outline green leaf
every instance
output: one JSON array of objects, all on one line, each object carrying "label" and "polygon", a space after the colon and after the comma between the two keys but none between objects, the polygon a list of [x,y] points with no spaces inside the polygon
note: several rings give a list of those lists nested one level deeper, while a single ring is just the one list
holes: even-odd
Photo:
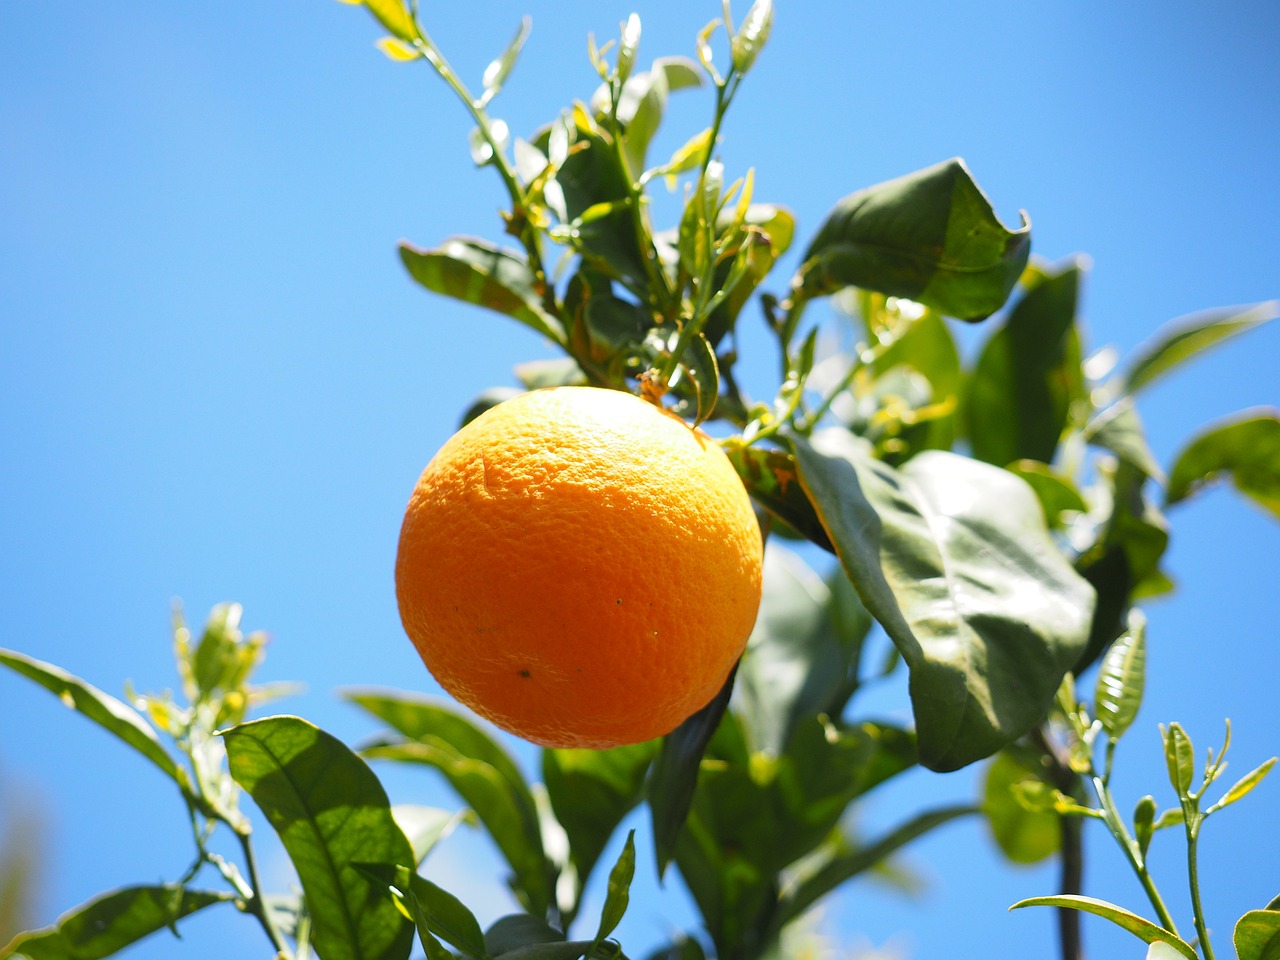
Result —
[{"label": "green leaf", "polygon": [[1280,301],[1272,300],[1242,309],[1235,308],[1214,310],[1176,321],[1160,329],[1149,342],[1138,348],[1119,387],[1120,392],[1135,394],[1186,361],[1231,337],[1260,325],[1280,315]]},{"label": "green leaf", "polygon": [[1148,795],[1140,799],[1136,805],[1133,817],[1134,827],[1134,834],[1141,856],[1145,859],[1155,828],[1154,823],[1157,806],[1154,797]]},{"label": "green leaf", "polygon": [[1267,409],[1246,412],[1228,421],[1217,424],[1197,436],[1178,455],[1171,470],[1166,499],[1167,504],[1179,502],[1189,497],[1225,473],[1229,474],[1237,489],[1280,519],[1280,411]]},{"label": "green leaf", "polygon": [[1051,463],[1063,430],[1069,421],[1072,403],[1084,393],[1080,344],[1075,319],[1083,272],[1080,262],[1074,260],[1056,272],[1047,275],[1016,302],[1003,325],[987,341],[968,380],[962,409],[974,457],[1001,466],[1023,458]]},{"label": "green leaf", "polygon": [[1018,460],[1008,465],[1007,469],[1027,482],[1040,502],[1050,529],[1061,529],[1064,525],[1063,514],[1069,512],[1083,513],[1087,511],[1087,505],[1079,491],[1071,481],[1046,464],[1031,460]]},{"label": "green leaf", "polygon": [[1083,430],[1084,439],[1095,446],[1108,450],[1146,475],[1163,484],[1166,479],[1148,445],[1143,428],[1132,399],[1126,396],[1121,398],[1113,404],[1090,419]]},{"label": "green leaf", "polygon": [[413,862],[414,852],[395,820],[383,788],[368,766],[337,739],[298,717],[280,716],[244,723],[223,733],[231,775],[253,798],[275,830],[296,869],[312,918],[312,943],[325,960],[404,960],[412,944],[412,927],[386,895],[353,865],[358,862],[406,866]]},{"label": "green leaf", "polygon": [[726,712],[732,693],[737,666],[735,666],[722,689],[710,703],[685,721],[674,731],[665,737],[652,768],[646,793],[652,817],[655,854],[660,878],[674,855],[676,843],[689,811],[697,783],[699,766],[704,752]]},{"label": "green leaf", "polygon": [[485,943],[488,953],[492,956],[497,957],[522,947],[535,944],[564,942],[564,933],[548,925],[543,919],[523,913],[504,916],[495,921],[485,933]]},{"label": "green leaf", "polygon": [[659,744],[655,741],[600,751],[585,749],[543,749],[542,754],[543,779],[552,809],[568,838],[570,859],[575,869],[579,894],[586,883],[598,859],[620,822],[635,806],[643,796],[645,776]]},{"label": "green leaf", "polygon": [[1206,816],[1243,798],[1257,786],[1276,764],[1278,758],[1272,757],[1247,774],[1238,781],[1226,792],[1222,798],[1205,811]]},{"label": "green leaf", "polygon": [[912,841],[955,819],[978,812],[974,807],[957,805],[924,812],[919,814],[881,838],[869,844],[836,854],[825,861],[822,866],[789,891],[781,898],[773,924],[774,929],[779,930],[788,923],[800,917],[821,898],[854,877],[878,865],[891,855]]},{"label": "green leaf", "polygon": [[474,824],[475,819],[470,810],[453,811],[413,804],[397,804],[392,807],[393,817],[409,841],[413,851],[415,864],[421,863],[438,843],[452,833],[460,823],[467,822]]},{"label": "green leaf", "polygon": [[614,931],[622,919],[628,906],[630,885],[634,876],[635,862],[634,829],[628,833],[624,847],[609,875],[605,902],[602,908],[600,921],[594,941],[594,945],[599,945]]},{"label": "green leaf", "polygon": [[1095,696],[1095,711],[1105,733],[1113,740],[1118,740],[1132,724],[1140,707],[1144,692],[1146,660],[1145,641],[1146,617],[1137,609],[1130,611],[1128,631],[1113,642],[1103,660],[1098,673]]},{"label": "green leaf", "polygon": [[1015,788],[1024,782],[1043,783],[1043,777],[1033,759],[1009,749],[996,754],[989,766],[985,781],[982,809],[997,846],[1011,862],[1023,864],[1037,863],[1057,853],[1061,846],[1062,834],[1060,817],[1052,809],[1032,810],[1021,802]]},{"label": "green leaf", "polygon": [[488,65],[483,74],[482,83],[485,92],[480,101],[483,107],[498,94],[514,66],[519,55],[531,31],[532,19],[526,15],[512,40],[502,54]]},{"label": "green leaf", "polygon": [[838,430],[817,432],[811,440],[793,438],[800,478],[865,606],[886,630],[907,663],[922,764],[934,770],[953,770],[989,755],[1026,732],[1043,718],[1066,672],[1085,648],[1093,605],[1092,589],[1070,567],[1044,528],[1040,507],[1029,488],[1009,472],[949,453],[926,450],[897,471],[873,458],[867,442]]},{"label": "green leaf", "polygon": [[1237,923],[1234,932],[1234,939],[1238,960],[1280,960],[1280,911],[1267,909],[1247,912]]},{"label": "green leaf", "polygon": [[417,29],[409,13],[402,0],[341,0],[343,2],[355,5],[363,5],[394,37],[411,43],[418,35]]},{"label": "green leaf", "polygon": [[412,277],[429,290],[510,316],[559,344],[565,343],[565,334],[558,319],[546,311],[537,290],[538,282],[524,257],[516,252],[497,247],[478,239],[453,238],[435,250],[421,250],[406,243],[400,245],[401,258]]},{"label": "green leaf", "polygon": [[694,425],[700,425],[711,417],[715,409],[719,392],[719,374],[718,363],[714,349],[704,334],[699,333],[690,340],[680,362],[680,366],[693,388],[695,396],[696,410]]},{"label": "green leaf", "polygon": [[763,507],[773,516],[815,544],[830,552],[834,549],[813,507],[799,481],[794,456],[783,451],[731,444],[725,448],[725,452],[753,500]]},{"label": "green leaf", "polygon": [[138,886],[119,889],[94,899],[60,917],[54,926],[18,935],[6,946],[0,948],[0,957],[20,956],[35,960],[95,960],[110,956],[153,933],[169,927],[176,934],[175,924],[187,916],[210,905],[235,900],[229,893],[191,889],[174,884],[159,886]]},{"label": "green leaf", "polygon": [[139,713],[121,701],[58,667],[12,650],[0,648],[0,663],[51,691],[67,706],[96,723],[139,752],[172,778],[186,794],[190,794],[187,775],[164,749],[154,730]]},{"label": "green leaf", "polygon": [[1180,798],[1186,797],[1193,786],[1195,773],[1195,757],[1192,743],[1181,726],[1172,722],[1167,728],[1161,724],[1161,731],[1164,744],[1165,757],[1170,783]]},{"label": "green leaf", "polygon": [[474,915],[457,897],[428,880],[415,873],[408,878],[415,912],[420,914],[430,932],[456,948],[467,956],[482,960],[488,957],[485,938],[480,926]]},{"label": "green leaf", "polygon": [[1031,906],[1046,906],[1078,910],[1108,919],[1148,944],[1159,941],[1169,944],[1189,960],[1198,960],[1197,955],[1192,947],[1175,934],[1145,919],[1111,903],[1094,898],[1076,895],[1055,895],[1025,899],[1011,906],[1010,910]]},{"label": "green leaf", "polygon": [[1030,227],[1024,215],[1021,228],[1010,232],[1000,223],[991,205],[972,178],[963,161],[952,159],[909,175],[864,189],[842,200],[824,222],[804,256],[798,281],[807,297],[824,295],[849,285],[914,300],[949,315],[970,321],[984,318],[1002,307],[1025,267],[1030,249]]},{"label": "green leaf", "polygon": [[768,39],[773,23],[773,7],[772,0],[755,0],[731,41],[731,49],[732,61],[735,72],[741,75],[747,74],[755,62]]},{"label": "green leaf", "polygon": [[[897,368],[908,369],[922,375],[931,387],[930,403],[935,404],[952,404],[958,408],[962,383],[962,373],[959,355],[952,335],[942,316],[933,311],[927,311],[907,327],[878,358],[871,368],[875,374],[882,375]],[[921,426],[922,438],[912,444],[914,449],[951,449],[955,438],[957,414],[953,411],[928,421]]]},{"label": "green leaf", "polygon": [[405,742],[386,742],[363,750],[366,757],[427,764],[440,771],[483,823],[514,872],[516,894],[533,913],[545,912],[552,898],[550,867],[543,850],[536,804],[514,761],[497,743],[464,717],[432,701],[406,694],[380,694],[369,692],[346,692],[345,698],[374,714],[409,739]]},{"label": "green leaf", "polygon": [[772,542],[765,552],[763,594],[759,615],[740,665],[736,685],[743,722],[753,749],[780,754],[801,717],[822,712],[839,713],[838,695],[854,685],[862,642],[872,622],[842,571],[836,571],[830,587],[795,554]]}]

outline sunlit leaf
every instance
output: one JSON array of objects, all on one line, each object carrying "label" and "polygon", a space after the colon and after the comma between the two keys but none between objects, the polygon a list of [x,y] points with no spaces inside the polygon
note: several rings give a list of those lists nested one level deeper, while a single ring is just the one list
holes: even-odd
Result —
[{"label": "sunlit leaf", "polygon": [[1001,308],[1025,267],[1030,249],[1030,226],[1025,220],[1017,230],[1009,231],[1000,223],[989,200],[978,187],[962,160],[954,159],[854,193],[840,202],[824,222],[804,256],[799,280],[806,296],[820,296],[849,285],[915,300],[950,316],[968,320],[982,319]]},{"label": "sunlit leaf", "polygon": [[724,449],[752,498],[771,514],[815,544],[830,552],[834,550],[805,491],[800,484],[794,456],[783,451],[731,444]]},{"label": "sunlit leaf", "polygon": [[537,288],[537,281],[525,258],[520,254],[493,246],[482,240],[454,238],[435,250],[421,250],[404,243],[400,246],[401,258],[413,278],[428,289],[463,301],[488,308],[512,317],[557,343],[564,343],[564,332],[558,320],[544,309]]},{"label": "sunlit leaf", "polygon": [[1178,455],[1171,470],[1165,501],[1172,504],[1188,498],[1226,473],[1240,492],[1255,501],[1275,517],[1280,518],[1280,411],[1267,409],[1246,412],[1226,422],[1214,425],[1197,436]]},{"label": "sunlit leaf", "polygon": [[512,40],[502,54],[487,66],[483,75],[482,82],[485,92],[483,98],[484,104],[492,99],[501,89],[514,66],[519,55],[531,31],[532,19],[526,15]]},{"label": "sunlit leaf", "polygon": [[12,650],[0,648],[0,663],[51,691],[68,707],[82,714],[135,749],[177,782],[184,792],[188,792],[188,777],[161,745],[155,731],[135,710],[116,698],[58,667]]},{"label": "sunlit leaf", "polygon": [[1095,711],[1103,729],[1110,738],[1117,740],[1126,732],[1137,715],[1144,694],[1146,662],[1146,618],[1140,611],[1134,610],[1130,612],[1128,630],[1112,643],[1101,663],[1096,684]]},{"label": "sunlit leaf", "polygon": [[1027,485],[1006,471],[948,453],[926,450],[897,471],[873,458],[868,443],[843,431],[831,430],[792,439],[801,480],[866,607],[884,627],[908,665],[922,763],[935,770],[952,770],[991,754],[1041,721],[1067,671],[1085,648],[1094,598],[1092,590],[1070,567],[1045,529],[1039,504]]},{"label": "sunlit leaf", "polygon": [[384,892],[356,867],[355,863],[413,864],[414,852],[395,820],[383,788],[368,766],[337,739],[298,717],[279,716],[242,724],[223,733],[231,775],[252,797],[276,831],[297,872],[312,917],[312,941],[318,954],[329,960],[403,960],[408,956],[414,930]]},{"label": "sunlit leaf", "polygon": [[376,41],[377,48],[392,61],[399,62],[408,62],[418,59],[421,55],[417,48],[394,37],[383,37]]},{"label": "sunlit leaf", "polygon": [[1015,787],[1028,781],[1042,783],[1042,774],[1028,758],[1007,749],[993,757],[985,778],[982,808],[993,837],[1003,854],[1014,863],[1037,863],[1059,852],[1062,839],[1061,818],[1052,810],[1030,810],[1019,799]]},{"label": "sunlit leaf", "polygon": [[1168,944],[1189,960],[1198,960],[1194,949],[1175,934],[1147,920],[1111,903],[1094,898],[1076,895],[1056,895],[1025,899],[1011,906],[1010,910],[1031,906],[1045,906],[1078,910],[1108,919],[1148,944],[1159,941]]},{"label": "sunlit leaf", "polygon": [[1233,938],[1238,960],[1280,960],[1280,910],[1269,909],[1248,912],[1242,916],[1235,926]]},{"label": "sunlit leaf", "polygon": [[599,944],[610,935],[621,921],[629,903],[631,882],[634,876],[635,860],[634,829],[628,835],[623,849],[610,873],[607,886],[605,902],[602,908],[600,921],[595,938],[595,943]]},{"label": "sunlit leaf", "polygon": [[421,863],[438,843],[452,833],[461,822],[475,823],[475,817],[469,810],[453,811],[413,804],[397,804],[392,807],[393,817],[409,841],[414,853],[414,863]]},{"label": "sunlit leaf", "polygon": [[745,75],[752,67],[768,39],[773,24],[773,0],[755,0],[731,41],[731,50],[734,69],[739,75]]},{"label": "sunlit leaf", "polygon": [[1192,744],[1182,727],[1175,722],[1167,726],[1161,725],[1165,756],[1170,783],[1179,797],[1185,797],[1193,787],[1195,772],[1195,756]]},{"label": "sunlit leaf", "polygon": [[[395,37],[401,40],[411,42],[418,37],[418,31],[407,8],[402,0],[356,0],[365,6],[375,18]],[[353,0],[344,0],[345,3]]]},{"label": "sunlit leaf", "polygon": [[1222,798],[1205,811],[1205,816],[1238,801],[1246,796],[1260,783],[1276,764],[1277,758],[1272,757],[1247,774],[1229,788]]},{"label": "sunlit leaf", "polygon": [[1095,446],[1107,449],[1146,475],[1161,483],[1165,483],[1165,477],[1148,445],[1143,428],[1132,399],[1126,395],[1088,421],[1083,430],[1083,438]]},{"label": "sunlit leaf", "polygon": [[1135,394],[1176,367],[1229,338],[1280,316],[1280,301],[1268,301],[1244,309],[1232,308],[1209,311],[1176,321],[1160,329],[1149,342],[1139,347],[1131,361],[1127,372],[1121,379],[1120,392]]},{"label": "sunlit leaf", "polygon": [[481,960],[487,956],[485,937],[475,916],[456,896],[417,874],[409,876],[409,887],[416,913],[420,913],[422,921],[418,923],[420,929],[425,924],[430,932],[461,951],[464,955]]},{"label": "sunlit leaf", "polygon": [[95,960],[113,955],[131,944],[165,928],[174,929],[178,921],[205,907],[235,899],[230,893],[190,889],[175,885],[126,887],[103,895],[61,916],[55,925],[49,928],[21,934],[0,949],[0,957],[25,957],[31,960]]},{"label": "sunlit leaf", "polygon": [[1040,502],[1050,529],[1057,529],[1063,526],[1063,514],[1069,512],[1083,513],[1088,508],[1079,491],[1071,481],[1046,464],[1031,460],[1019,460],[1007,465],[1007,469],[1019,476],[1031,487]]}]

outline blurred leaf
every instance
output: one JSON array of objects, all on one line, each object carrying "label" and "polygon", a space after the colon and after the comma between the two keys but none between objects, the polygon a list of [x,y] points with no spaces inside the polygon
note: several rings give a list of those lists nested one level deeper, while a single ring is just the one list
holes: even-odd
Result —
[{"label": "blurred leaf", "polygon": [[548,925],[543,919],[524,913],[504,916],[495,921],[484,934],[487,952],[492,956],[497,957],[519,948],[533,944],[563,942],[565,934]]},{"label": "blurred leaf", "polygon": [[1268,301],[1243,309],[1233,308],[1210,311],[1176,321],[1161,328],[1149,342],[1138,348],[1119,387],[1121,392],[1135,394],[1181,364],[1234,335],[1247,331],[1280,315],[1280,301]]},{"label": "blurred leaf", "polygon": [[602,908],[600,921],[594,942],[598,946],[614,931],[622,919],[628,906],[630,885],[634,876],[635,862],[634,829],[628,833],[624,847],[609,875],[605,902]]},{"label": "blurred leaf", "polygon": [[966,429],[975,458],[1001,466],[1023,458],[1051,463],[1062,433],[1069,420],[1071,405],[1083,392],[1080,343],[1075,321],[1083,267],[1074,260],[1024,293],[1011,309],[1003,325],[988,339],[967,382],[963,407]]},{"label": "blurred leaf", "polygon": [[1154,823],[1157,806],[1154,797],[1148,795],[1141,798],[1136,805],[1133,818],[1134,826],[1134,834],[1142,859],[1146,857],[1155,828]]},{"label": "blurred leaf", "polygon": [[484,413],[501,403],[520,395],[524,391],[509,387],[494,387],[483,391],[472,403],[463,414],[459,421],[459,427],[464,426]]},{"label": "blurred leaf", "polygon": [[774,928],[778,929],[804,914],[821,898],[854,877],[876,866],[910,842],[955,819],[978,812],[975,808],[968,806],[952,806],[929,811],[919,814],[878,840],[830,858],[817,870],[783,897],[774,920]]},{"label": "blurred leaf", "polygon": [[423,877],[414,873],[408,876],[415,914],[420,915],[420,920],[415,917],[420,932],[424,922],[431,934],[439,937],[467,956],[482,960],[488,956],[485,938],[480,926],[474,915],[457,897]]},{"label": "blurred leaf", "polygon": [[792,438],[801,479],[867,609],[880,621],[908,665],[922,763],[934,770],[953,770],[989,755],[1026,732],[1044,717],[1065,673],[1085,647],[1094,599],[1089,586],[1071,569],[1045,530],[1040,508],[1028,486],[1006,471],[949,453],[926,450],[897,471],[873,458],[866,442],[839,430],[816,432],[812,439]]},{"label": "blurred leaf", "polygon": [[493,246],[482,240],[454,238],[435,250],[420,250],[406,243],[400,245],[401,258],[413,278],[429,290],[508,315],[557,343],[564,343],[565,334],[558,320],[544,309],[537,287],[538,282],[524,257],[518,253]]},{"label": "blurred leaf", "polygon": [[438,843],[452,833],[460,823],[476,821],[470,810],[453,811],[413,804],[397,804],[392,807],[392,814],[397,824],[408,839],[413,850],[415,864],[421,863]]},{"label": "blurred leaf", "polygon": [[1095,711],[1104,731],[1113,740],[1118,740],[1132,724],[1141,705],[1145,683],[1146,655],[1145,645],[1146,619],[1140,610],[1130,610],[1128,630],[1113,642],[1104,657],[1097,678],[1095,698]]},{"label": "blurred leaf", "polygon": [[1060,816],[1051,810],[1030,810],[1021,802],[1015,788],[1026,781],[1044,783],[1042,773],[1034,763],[1034,757],[1026,757],[1015,751],[1005,750],[995,755],[987,771],[982,809],[997,846],[1011,862],[1023,864],[1037,863],[1057,853],[1061,847],[1062,834]]},{"label": "blurred leaf", "polygon": [[543,779],[552,808],[569,841],[569,853],[576,872],[579,891],[584,887],[599,857],[619,824],[643,797],[645,776],[659,744],[655,741],[606,750],[572,749],[543,749],[542,754]]},{"label": "blurred leaf", "polygon": [[441,772],[482,822],[514,871],[516,892],[530,912],[543,913],[552,899],[551,867],[544,854],[536,805],[522,776],[511,757],[498,744],[467,719],[439,704],[408,694],[379,694],[371,692],[346,692],[345,698],[374,714],[409,739],[405,742],[386,742],[364,749],[365,757],[428,764]]},{"label": "blurred leaf", "polygon": [[705,952],[698,941],[686,935],[680,935],[674,941],[659,948],[650,953],[645,960],[706,960]]},{"label": "blurred leaf", "polygon": [[482,77],[482,84],[485,89],[480,104],[485,105],[498,94],[514,66],[519,55],[531,31],[532,19],[526,15],[512,40],[502,54],[487,66]]},{"label": "blurred leaf", "polygon": [[175,924],[190,914],[213,904],[235,900],[230,893],[191,889],[176,884],[160,886],[139,886],[123,888],[103,895],[61,916],[53,927],[21,934],[0,950],[0,956],[26,957],[30,960],[95,960],[110,956],[151,934],[169,927],[176,934]]},{"label": "blurred leaf", "polygon": [[[796,555],[773,542],[765,552],[763,597],[757,621],[739,668],[736,687],[743,720],[753,749],[780,754],[800,717],[821,712],[838,713],[837,693],[857,682],[856,674],[862,642],[872,622],[842,571],[836,571],[830,588]],[[845,595],[837,600],[832,590],[842,590]]]},{"label": "blurred leaf", "polygon": [[773,7],[772,0],[755,0],[731,41],[731,52],[734,69],[739,75],[745,75],[752,67],[768,39],[773,23]]},{"label": "blurred leaf", "polygon": [[389,59],[395,62],[409,62],[417,59],[422,55],[415,47],[397,38],[388,36],[380,38],[375,42],[376,47]]},{"label": "blurred leaf", "polygon": [[1272,757],[1247,774],[1238,781],[1226,792],[1222,798],[1205,811],[1206,816],[1243,798],[1247,795],[1260,783],[1276,764],[1278,758]]},{"label": "blurred leaf", "polygon": [[689,811],[697,783],[699,766],[704,752],[726,712],[732,693],[737,666],[735,665],[722,689],[710,703],[685,721],[663,740],[650,774],[646,794],[652,817],[655,855],[660,879],[674,854],[676,842]]},{"label": "blurred leaf", "polygon": [[342,2],[365,6],[376,19],[395,37],[410,42],[417,37],[417,29],[402,0],[342,0]]},{"label": "blurred leaf", "polygon": [[1163,484],[1166,479],[1148,445],[1143,428],[1132,399],[1128,397],[1122,397],[1113,404],[1090,419],[1083,430],[1084,439],[1094,445],[1108,450],[1146,475]]},{"label": "blurred leaf", "polygon": [[799,279],[807,296],[820,296],[850,285],[915,300],[950,316],[968,320],[982,319],[1001,308],[1026,265],[1030,247],[1030,228],[1024,217],[1020,229],[1010,232],[999,221],[991,205],[972,178],[963,161],[954,159],[860,191],[838,202],[805,253]]},{"label": "blurred leaf", "polygon": [[514,371],[517,378],[528,391],[550,386],[577,385],[586,385],[586,378],[576,361],[571,358],[564,357],[537,361],[529,361],[517,365]]},{"label": "blurred leaf", "polygon": [[1215,480],[1223,473],[1229,473],[1237,489],[1260,505],[1274,516],[1280,519],[1280,411],[1267,409],[1247,412],[1226,422],[1217,424],[1197,436],[1178,455],[1171,470],[1166,499],[1167,504],[1180,502]]},{"label": "blurred leaf", "polygon": [[825,550],[835,552],[804,489],[800,485],[794,456],[786,452],[732,444],[724,449],[751,497],[773,515]]},{"label": "blurred leaf", "polygon": [[1280,960],[1280,911],[1268,909],[1247,912],[1236,924],[1233,938],[1237,954],[1238,960]]},{"label": "blurred leaf", "polygon": [[1064,522],[1061,514],[1072,511],[1082,513],[1088,509],[1086,503],[1073,483],[1046,464],[1037,461],[1024,459],[1015,461],[1007,466],[1008,470],[1026,481],[1040,501],[1048,526],[1052,529],[1060,529]]},{"label": "blurred leaf", "polygon": [[56,666],[11,650],[0,648],[0,663],[51,691],[67,706],[93,721],[138,751],[173,779],[187,796],[191,794],[186,771],[181,769],[164,749],[152,727],[133,709],[121,701]]},{"label": "blurred leaf", "polygon": [[[962,381],[960,359],[952,334],[940,314],[929,310],[910,325],[874,362],[872,369],[876,374],[884,374],[900,366],[917,372],[927,380],[931,388],[930,402],[936,404],[958,404]],[[955,439],[957,414],[953,412],[929,421],[924,427],[924,439],[918,449],[950,449]]]},{"label": "blurred leaf", "polygon": [[231,775],[253,798],[279,836],[296,869],[312,919],[312,943],[324,960],[404,960],[412,944],[412,927],[386,895],[353,865],[358,862],[403,865],[412,864],[414,852],[395,820],[383,788],[368,766],[337,739],[297,717],[280,716],[249,722],[223,732]]},{"label": "blurred leaf", "polygon": [[1031,906],[1047,906],[1065,909],[1073,909],[1092,914],[1108,919],[1148,944],[1159,941],[1169,944],[1189,960],[1197,960],[1197,955],[1193,948],[1175,934],[1122,908],[1108,902],[1089,897],[1074,895],[1056,895],[1025,899],[1011,906],[1010,910]]}]

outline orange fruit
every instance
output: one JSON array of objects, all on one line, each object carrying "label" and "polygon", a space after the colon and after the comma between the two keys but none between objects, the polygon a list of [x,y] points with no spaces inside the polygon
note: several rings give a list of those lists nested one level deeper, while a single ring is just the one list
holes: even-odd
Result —
[{"label": "orange fruit", "polygon": [[403,625],[431,673],[453,697],[509,732],[545,746],[602,748],[640,742],[668,733],[715,697],[741,653],[757,616],[761,592],[762,537],[749,499],[731,464],[715,442],[677,417],[629,393],[589,387],[557,387],[521,394],[486,411],[455,434],[425,467],[409,502],[401,532],[396,567],[397,596]]}]

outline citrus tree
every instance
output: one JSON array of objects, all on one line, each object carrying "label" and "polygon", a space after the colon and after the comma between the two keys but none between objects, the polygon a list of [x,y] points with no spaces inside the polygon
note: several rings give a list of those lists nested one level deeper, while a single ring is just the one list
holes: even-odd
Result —
[{"label": "citrus tree", "polygon": [[[408,273],[430,292],[485,307],[544,336],[562,356],[517,367],[518,385],[484,393],[419,481],[405,519],[396,580],[405,629],[445,688],[475,712],[543,746],[532,778],[470,710],[407,693],[355,691],[346,696],[385,728],[356,749],[295,715],[254,717],[280,690],[253,684],[263,637],[241,633],[237,605],[217,607],[197,637],[179,617],[173,627],[181,696],[131,694],[126,703],[51,664],[5,649],[0,662],[50,691],[164,771],[190,815],[195,857],[171,883],[116,889],[0,949],[0,956],[101,958],[219,903],[254,918],[276,956],[405,960],[419,940],[430,960],[571,960],[625,956],[615,938],[639,855],[681,875],[699,911],[699,928],[678,933],[651,956],[750,960],[791,954],[798,925],[828,895],[935,828],[963,817],[986,817],[999,848],[1014,862],[1061,859],[1062,888],[1015,905],[1057,907],[1063,958],[1080,957],[1079,912],[1110,919],[1149,945],[1149,957],[1216,956],[1200,901],[1197,854],[1203,822],[1259,785],[1275,758],[1220,786],[1229,739],[1201,765],[1181,725],[1161,728],[1173,801],[1162,810],[1152,795],[1126,813],[1111,790],[1114,756],[1143,699],[1147,637],[1141,602],[1173,589],[1160,564],[1171,534],[1165,512],[1221,477],[1272,515],[1280,515],[1280,415],[1254,410],[1198,431],[1166,470],[1149,451],[1134,402],[1145,389],[1202,351],[1273,318],[1276,304],[1208,312],[1164,329],[1121,365],[1089,352],[1077,319],[1082,265],[1032,259],[1030,223],[1003,224],[966,165],[956,158],[850,194],[802,241],[785,206],[754,194],[752,171],[728,171],[718,157],[722,121],[769,39],[773,4],[758,0],[736,22],[728,6],[696,38],[697,57],[639,61],[640,20],[631,16],[616,40],[588,49],[599,86],[522,138],[489,113],[528,37],[527,21],[472,91],[448,63],[412,2],[362,0],[386,33],[378,45],[392,60],[424,63],[450,87],[475,123],[470,152],[506,189],[500,242],[463,236],[399,250]],[[483,929],[467,905],[431,879],[430,850],[462,821],[480,825],[501,852],[520,911]],[[913,810],[879,837],[853,834],[849,816],[876,789],[918,765],[941,774],[986,763],[984,802]],[[1082,830],[1093,819],[1113,838],[1148,899],[1135,910],[1088,897],[1081,888]],[[1179,928],[1146,861],[1157,831],[1182,833],[1195,930]],[[458,795],[458,809],[391,805],[374,768],[387,762],[434,768]],[[710,86],[713,112],[670,158],[649,155],[671,94]],[[772,393],[752,397],[738,377],[738,324],[763,320],[777,353]],[[286,894],[263,889],[245,794],[284,843],[301,887]],[[1246,912],[1231,932],[1239,960],[1280,957],[1280,902]],[[907,673],[912,724],[870,721],[859,697],[896,670]],[[653,850],[638,850],[631,834],[613,864],[600,862],[615,833],[639,804],[652,820]],[[952,323],[984,323],[989,331],[974,361],[962,362]],[[663,183],[683,199],[673,222],[659,222],[649,199]],[[582,917],[589,878],[608,870],[603,909]],[[790,278],[771,270],[793,243],[803,252]],[[882,631],[892,653],[873,659],[869,640]]]}]

